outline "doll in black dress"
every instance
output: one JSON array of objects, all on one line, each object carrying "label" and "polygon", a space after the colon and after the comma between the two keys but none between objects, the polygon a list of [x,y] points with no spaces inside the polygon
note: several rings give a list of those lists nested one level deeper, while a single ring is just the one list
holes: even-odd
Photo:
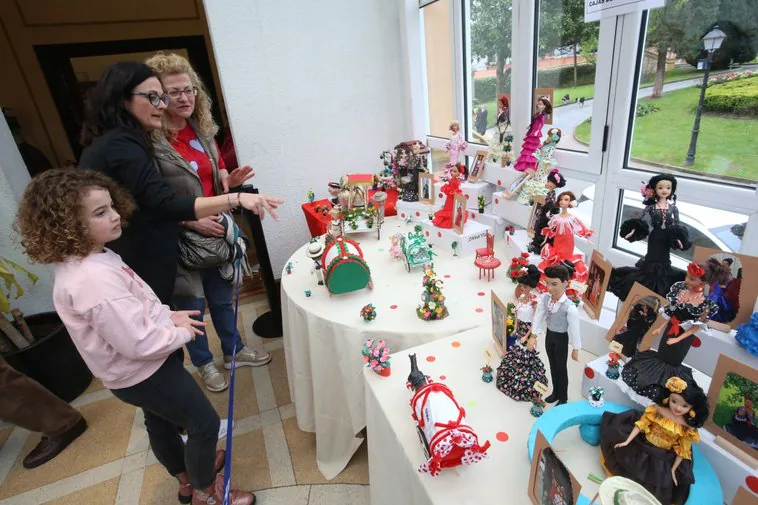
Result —
[{"label": "doll in black dress", "polygon": [[689,264],[685,281],[675,283],[667,295],[668,305],[661,312],[668,321],[654,330],[654,334],[662,334],[657,350],[640,351],[624,365],[621,376],[624,383],[639,395],[654,399],[670,377],[677,376],[690,383],[695,382],[690,368],[682,364],[692,344],[698,327],[705,325],[710,316],[718,311],[717,305],[704,294],[706,284],[704,267],[696,263]]},{"label": "doll in black dress", "polygon": [[[534,233],[532,241],[528,247],[528,251],[536,254],[540,253],[545,240],[541,233],[542,230],[547,227],[550,219],[554,214],[557,214],[561,211],[556,202],[555,188],[563,188],[566,184],[566,179],[559,173],[558,169],[553,169],[547,176],[547,181],[545,185],[548,191],[545,197],[545,203],[537,212],[533,229]],[[552,244],[552,239],[547,240]]]},{"label": "doll in black dress", "polygon": [[671,266],[669,254],[671,249],[688,250],[691,246],[687,229],[680,224],[678,210],[676,206],[676,178],[668,173],[651,177],[644,190],[645,207],[640,218],[627,220],[620,226],[620,236],[631,242],[647,238],[647,252],[644,258],[640,259],[634,267],[622,267],[613,269],[608,289],[621,300],[625,300],[634,283],[638,282],[661,296],[665,296],[672,284],[684,279],[684,272]]},{"label": "doll in black dress", "polygon": [[656,319],[660,304],[659,299],[651,295],[643,297],[632,307],[626,324],[622,331],[618,333],[613,337],[613,341],[619,342],[623,347],[622,354],[628,358],[634,356],[643,337],[648,331]]}]

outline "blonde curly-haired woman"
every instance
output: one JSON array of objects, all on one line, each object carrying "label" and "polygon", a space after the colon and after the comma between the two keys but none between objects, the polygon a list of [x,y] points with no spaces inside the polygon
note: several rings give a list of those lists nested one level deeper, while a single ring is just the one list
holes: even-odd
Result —
[{"label": "blonde curly-haired woman", "polygon": [[[254,175],[251,167],[246,166],[227,172],[214,138],[218,130],[211,113],[211,100],[202,82],[188,61],[181,55],[159,52],[145,62],[156,72],[169,98],[161,132],[155,132],[153,145],[161,174],[177,194],[187,196],[212,196],[228,192],[231,187],[239,186]],[[217,267],[191,271],[179,265],[172,301],[178,310],[198,310],[204,312],[206,299],[214,326],[221,341],[225,368],[231,369],[232,354],[235,342],[237,346],[236,366],[264,366],[272,360],[269,353],[253,350],[244,345],[238,333],[233,306],[233,284],[223,279]],[[200,335],[186,346],[193,364],[199,371],[204,384],[209,391],[220,392],[228,387],[227,381],[215,366],[206,335]],[[220,215],[182,223],[187,228],[207,237],[223,237],[227,234]]]}]

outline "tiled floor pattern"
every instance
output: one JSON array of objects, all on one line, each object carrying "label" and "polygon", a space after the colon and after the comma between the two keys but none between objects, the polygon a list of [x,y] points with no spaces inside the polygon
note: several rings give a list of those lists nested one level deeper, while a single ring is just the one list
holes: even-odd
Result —
[{"label": "tiled floor pattern", "polygon": [[[95,379],[87,391],[73,403],[88,420],[89,430],[51,462],[36,469],[25,470],[20,461],[37,444],[40,435],[0,423],[0,505],[160,505],[176,503],[177,483],[156,460],[150,449],[141,411],[119,401]],[[260,505],[368,504],[368,460],[365,443],[356,454],[347,469],[334,480],[327,482],[316,467],[315,435],[298,430],[288,386],[282,339],[262,339],[252,334],[252,323],[258,314],[267,310],[266,301],[257,300],[240,306],[240,326],[250,346],[271,351],[274,359],[267,367],[237,369],[234,414],[235,421],[233,445],[233,487],[255,491]],[[207,394],[221,418],[227,418],[228,392]],[[222,361],[219,341],[209,323],[209,342],[218,362]],[[186,367],[199,379],[187,356]]]}]

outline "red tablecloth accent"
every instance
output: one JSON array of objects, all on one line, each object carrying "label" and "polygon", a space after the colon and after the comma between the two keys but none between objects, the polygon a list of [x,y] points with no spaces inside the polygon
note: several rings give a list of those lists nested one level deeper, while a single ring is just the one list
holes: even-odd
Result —
[{"label": "red tablecloth accent", "polygon": [[325,199],[312,202],[308,202],[301,205],[312,237],[317,237],[326,233],[329,217],[328,212],[325,216],[320,212],[315,211],[316,206],[325,206],[330,209],[332,206],[328,199]]},{"label": "red tablecloth accent", "polygon": [[[385,217],[397,216],[396,204],[398,200],[398,194],[397,189],[391,189],[385,191],[387,194],[387,199],[385,203]],[[377,190],[369,190],[369,201],[373,201],[371,199],[373,195]]]}]

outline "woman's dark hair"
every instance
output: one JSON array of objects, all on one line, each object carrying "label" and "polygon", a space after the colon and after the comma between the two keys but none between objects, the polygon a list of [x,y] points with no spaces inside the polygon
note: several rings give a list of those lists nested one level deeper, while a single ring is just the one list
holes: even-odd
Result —
[{"label": "woman's dark hair", "polygon": [[554,169],[548,174],[547,179],[548,181],[553,183],[557,188],[563,188],[566,184],[566,180],[564,176],[556,169]]},{"label": "woman's dark hair", "polygon": [[[691,405],[691,409],[695,414],[694,418],[687,413],[683,416],[686,422],[690,427],[699,428],[703,426],[709,415],[709,407],[707,395],[694,381],[687,381],[687,387],[680,394],[687,403]],[[656,405],[668,405],[668,400],[672,393],[667,387],[660,386],[659,392],[655,400]]]},{"label": "woman's dark hair", "polygon": [[[536,101],[541,102],[546,106],[542,114],[547,115],[552,114],[553,110],[551,103],[547,97],[541,97]],[[535,113],[532,118],[529,125],[526,133],[528,134],[531,130],[539,114]]]},{"label": "woman's dark hair", "polygon": [[651,197],[647,198],[643,201],[643,205],[653,205],[657,202],[656,187],[659,182],[663,181],[667,181],[671,182],[671,195],[668,197],[675,203],[677,198],[676,196],[677,180],[672,174],[659,174],[651,177],[647,184],[646,188],[652,190],[653,193]]},{"label": "woman's dark hair", "polygon": [[541,275],[540,271],[535,265],[531,264],[526,266],[527,271],[525,275],[517,279],[518,284],[523,284],[532,288],[536,288],[539,282]]},{"label": "woman's dark hair", "polygon": [[85,118],[80,138],[82,145],[87,146],[91,144],[94,139],[115,128],[121,127],[135,130],[146,136],[144,129],[137,119],[126,109],[124,102],[132,98],[130,94],[134,88],[149,78],[158,76],[151,68],[142,63],[131,61],[125,61],[116,63],[107,68],[99,80],[89,94],[86,107]]},{"label": "woman's dark hair", "polygon": [[568,282],[572,274],[566,266],[562,264],[558,264],[545,268],[544,273],[546,278],[556,278],[563,282]]},{"label": "woman's dark hair", "polygon": [[457,168],[459,171],[459,173],[465,177],[469,176],[468,175],[468,170],[465,164],[460,162],[458,163],[457,164]]}]

